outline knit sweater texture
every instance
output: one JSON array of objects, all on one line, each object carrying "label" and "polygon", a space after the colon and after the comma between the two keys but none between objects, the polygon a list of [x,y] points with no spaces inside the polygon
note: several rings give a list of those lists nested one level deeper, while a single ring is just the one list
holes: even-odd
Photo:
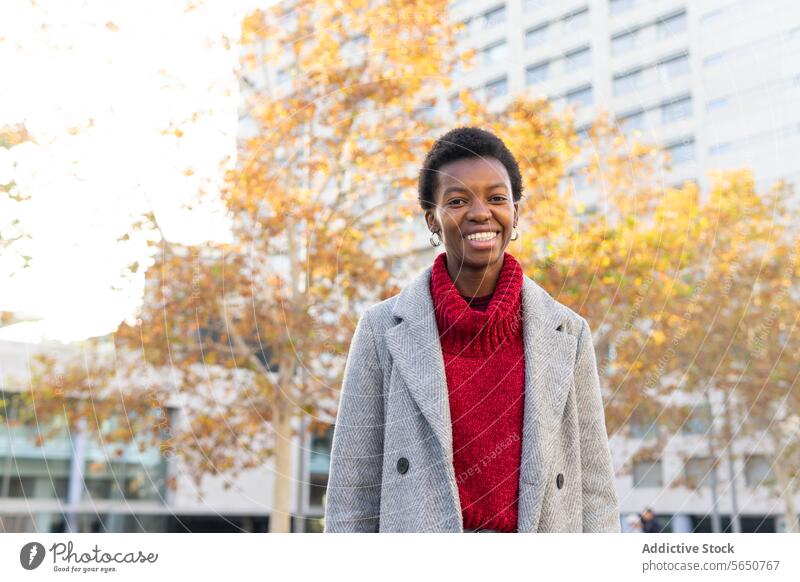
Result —
[{"label": "knit sweater texture", "polygon": [[495,289],[491,296],[466,298],[458,292],[446,268],[446,253],[441,253],[434,261],[431,278],[431,289],[445,367],[453,434],[453,463],[458,486],[464,528],[476,529],[481,528],[507,532],[516,531],[519,475],[521,455],[525,376],[522,328],[521,294],[523,279],[521,266],[513,256],[504,252],[503,263]]}]

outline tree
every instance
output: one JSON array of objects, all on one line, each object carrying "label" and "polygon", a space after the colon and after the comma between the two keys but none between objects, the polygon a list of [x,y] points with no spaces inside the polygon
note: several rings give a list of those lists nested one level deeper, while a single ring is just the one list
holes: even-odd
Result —
[{"label": "tree", "polygon": [[[663,160],[657,149],[624,136],[602,116],[592,125],[576,156],[570,147],[566,159],[594,186],[598,209],[586,212],[569,187],[558,189],[550,180],[542,190],[552,195],[524,207],[522,222],[536,224],[523,232],[521,259],[530,273],[557,298],[588,318],[592,327],[606,399],[606,421],[611,434],[636,425],[649,425],[658,438],[635,448],[630,460],[656,460],[671,437],[697,415],[698,407],[686,401],[709,401],[715,396],[734,394],[717,412],[722,422],[712,423],[707,434],[715,499],[717,468],[725,454],[733,467],[733,438],[759,437],[759,451],[769,437],[773,472],[787,507],[787,522],[795,527],[792,493],[797,490],[798,463],[796,334],[790,324],[796,317],[798,296],[792,285],[798,271],[794,214],[787,209],[788,190],[781,184],[769,192],[756,192],[752,176],[746,172],[729,172],[713,176],[709,192],[704,196],[693,182],[674,189],[662,186]],[[736,515],[735,472],[729,472]],[[540,190],[535,178],[529,174],[528,190]],[[555,168],[555,179],[563,176],[564,165]],[[688,485],[680,478],[671,485]]]},{"label": "tree", "polygon": [[[407,223],[418,216],[416,185],[417,166],[440,129],[431,113],[442,103],[454,62],[469,55],[457,55],[443,0],[421,6],[410,1],[336,3],[302,0],[291,6],[253,12],[243,23],[242,79],[246,101],[237,167],[228,174],[223,198],[232,226],[232,243],[190,247],[160,238],[151,262],[130,266],[147,269],[147,287],[135,322],[121,326],[101,359],[96,345],[89,362],[60,370],[57,362],[45,362],[38,378],[44,398],[32,410],[55,412],[66,400],[103,398],[109,407],[67,406],[76,413],[69,421],[135,411],[136,424],[116,435],[119,439],[148,434],[178,455],[196,482],[210,474],[230,476],[275,461],[275,491],[269,530],[289,530],[290,443],[304,414],[320,425],[332,421],[347,349],[361,308],[399,291],[391,271],[414,237]],[[733,180],[704,200],[695,184],[665,189],[660,178],[662,159],[658,149],[627,139],[606,119],[600,119],[580,142],[570,117],[557,113],[544,101],[517,98],[499,110],[463,89],[449,105],[457,105],[455,122],[486,126],[502,137],[520,161],[525,187],[520,222],[523,237],[511,249],[529,273],[554,296],[586,317],[592,325],[611,434],[647,416],[669,430],[678,430],[690,411],[673,397],[678,390],[707,386],[715,371],[689,365],[701,348],[713,294],[703,295],[709,276],[723,284],[726,261],[708,259],[709,246],[721,227],[718,205],[726,203],[725,236],[735,236],[737,202],[755,200]],[[564,178],[585,175],[599,199],[597,208],[585,208]],[[181,422],[165,439],[163,417],[167,406],[181,407]],[[160,232],[156,215],[142,215],[139,230]],[[664,440],[635,452],[638,456],[657,455]],[[792,377],[788,358],[782,371],[784,384]],[[719,342],[731,331],[719,328]]]},{"label": "tree", "polygon": [[693,309],[695,325],[684,335],[675,358],[680,373],[671,385],[687,393],[699,395],[713,405],[718,428],[711,424],[709,447],[713,472],[725,453],[728,463],[735,529],[737,525],[736,483],[738,472],[735,468],[736,444],[767,456],[778,487],[777,495],[785,501],[788,527],[796,532],[797,520],[792,496],[797,490],[796,477],[798,473],[796,418],[800,396],[797,380],[800,367],[797,362],[798,343],[797,316],[800,297],[797,293],[798,257],[797,235],[794,216],[786,207],[791,192],[781,183],[766,192],[757,192],[753,176],[746,171],[714,175],[707,202],[702,209],[702,222],[708,226],[691,243],[703,249],[702,259],[684,273],[695,282],[696,292],[683,302]]},{"label": "tree", "polygon": [[[232,225],[232,243],[191,248],[162,239],[148,268],[145,295],[134,325],[123,324],[114,336],[115,353],[127,355],[109,366],[93,371],[91,385],[75,380],[72,396],[94,397],[97,385],[109,390],[115,377],[129,379],[127,395],[137,402],[112,405],[114,412],[151,403],[156,410],[179,405],[182,419],[169,444],[196,482],[209,474],[235,475],[274,459],[275,486],[269,531],[290,531],[291,441],[304,414],[319,422],[332,422],[347,347],[363,305],[394,294],[398,289],[391,280],[392,254],[402,250],[409,236],[402,233],[416,181],[416,164],[424,155],[422,136],[431,128],[426,106],[449,74],[455,57],[452,27],[441,19],[447,4],[442,0],[420,6],[415,2],[395,0],[384,2],[353,2],[336,6],[320,1],[304,1],[251,14],[242,24],[244,84],[248,86],[238,166],[228,174],[223,197]],[[52,397],[47,404],[57,404],[57,373],[41,373],[40,385]],[[159,231],[156,215],[142,216],[140,229]],[[276,68],[292,79],[278,88],[269,83]],[[88,410],[71,406],[85,416]]]}]

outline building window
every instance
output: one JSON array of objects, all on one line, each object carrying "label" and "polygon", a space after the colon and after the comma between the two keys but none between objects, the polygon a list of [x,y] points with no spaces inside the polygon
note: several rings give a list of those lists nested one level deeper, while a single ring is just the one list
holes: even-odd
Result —
[{"label": "building window", "polygon": [[461,106],[460,98],[459,94],[453,94],[448,100],[448,104],[451,112],[456,113],[460,110]]},{"label": "building window", "polygon": [[661,117],[662,123],[668,123],[689,117],[692,113],[692,107],[691,96],[686,96],[666,102],[661,105]]},{"label": "building window", "polygon": [[276,86],[280,87],[281,86],[288,83],[291,79],[291,75],[288,68],[283,68],[276,72],[275,80]]},{"label": "building window", "polygon": [[70,462],[66,460],[49,458],[45,460],[41,458],[33,459],[20,456],[12,456],[10,461],[8,457],[0,457],[0,465],[4,470],[7,465],[10,469],[9,473],[4,473],[0,479],[0,484],[5,479],[8,485],[8,496],[14,498],[39,499],[59,499],[66,500],[68,488],[69,468]]},{"label": "building window", "polygon": [[419,106],[414,109],[414,114],[417,119],[420,119],[428,123],[433,123],[436,117],[436,99],[427,99]]},{"label": "building window", "polygon": [[720,97],[708,101],[706,105],[707,110],[709,113],[721,110],[728,106],[730,103],[729,97]]},{"label": "building window", "polygon": [[477,33],[483,30],[491,28],[505,22],[506,16],[506,12],[505,5],[501,5],[491,10],[490,10],[479,16],[467,19],[462,22],[462,26],[457,34],[458,38],[461,39]]},{"label": "building window", "polygon": [[506,18],[506,9],[504,4],[487,12],[482,16],[483,26],[486,29],[496,26],[505,22]]},{"label": "building window", "polygon": [[645,111],[641,108],[618,116],[618,122],[624,131],[632,131],[636,130],[643,131],[645,127]]},{"label": "building window", "polygon": [[638,408],[631,416],[628,423],[629,433],[632,438],[643,438],[645,439],[657,437],[658,433],[657,421],[655,417],[648,413],[643,412]]},{"label": "building window", "polygon": [[684,469],[687,485],[691,488],[696,489],[702,486],[706,481],[712,469],[711,459],[707,457],[693,457],[686,460],[684,465]]},{"label": "building window", "polygon": [[631,9],[636,6],[637,0],[609,0],[609,10],[612,15],[621,13]]},{"label": "building window", "polygon": [[746,486],[752,488],[771,483],[774,479],[768,459],[762,455],[750,455],[745,460],[745,478]]},{"label": "building window", "polygon": [[523,8],[523,12],[529,12],[543,7],[551,0],[525,0]]},{"label": "building window", "polygon": [[586,167],[577,168],[568,173],[567,180],[572,185],[574,192],[579,192],[585,190],[588,186],[588,178],[586,172]]},{"label": "building window", "polygon": [[641,68],[636,70],[614,76],[613,81],[613,92],[615,96],[627,94],[638,90],[641,86],[643,76]]},{"label": "building window", "polygon": [[541,45],[547,40],[549,24],[543,24],[527,31],[525,35],[525,48],[528,49]]},{"label": "building window", "polygon": [[683,54],[678,56],[667,59],[658,63],[659,76],[661,80],[666,81],[674,79],[689,73],[689,59],[687,54]]},{"label": "building window", "polygon": [[487,100],[506,95],[508,91],[507,77],[503,77],[486,84],[484,88]]},{"label": "building window", "polygon": [[634,49],[637,47],[638,41],[639,29],[637,29],[613,35],[611,39],[611,48],[612,54],[617,55]]},{"label": "building window", "polygon": [[533,85],[541,82],[547,79],[549,75],[549,68],[550,64],[549,60],[544,62],[532,65],[526,68],[526,85]]},{"label": "building window", "polygon": [[683,434],[704,435],[711,429],[711,407],[707,404],[700,404],[692,409],[687,419],[681,428]]},{"label": "building window", "polygon": [[589,47],[587,46],[569,52],[565,54],[565,71],[574,71],[589,66],[591,63],[591,52]]},{"label": "building window", "polygon": [[591,105],[593,102],[593,93],[591,85],[588,85],[572,90],[566,93],[565,97],[568,105],[578,107]]},{"label": "building window", "polygon": [[333,430],[333,426],[325,428],[322,432],[312,431],[309,445],[309,506],[315,507],[323,505],[324,497],[327,485],[330,466],[330,456],[332,444]]},{"label": "building window", "polygon": [[457,24],[456,35],[456,39],[462,40],[466,38],[470,35],[472,31],[473,23],[474,19],[469,18]]},{"label": "building window", "polygon": [[633,486],[636,488],[658,488],[663,487],[662,462],[660,461],[636,461],[633,465]]},{"label": "building window", "polygon": [[481,55],[484,66],[485,65],[493,64],[501,62],[507,57],[508,51],[508,45],[506,41],[501,41],[485,48],[481,51]]},{"label": "building window", "polygon": [[565,15],[563,19],[565,31],[570,32],[576,31],[585,28],[589,25],[590,21],[589,8],[584,8]]},{"label": "building window", "polygon": [[688,162],[693,160],[695,156],[694,147],[695,145],[694,138],[689,138],[678,142],[674,143],[667,146],[666,149],[670,156],[673,165],[677,165]]},{"label": "building window", "polygon": [[709,156],[714,157],[730,152],[733,148],[733,144],[730,142],[723,142],[716,144],[712,145],[709,149]]},{"label": "building window", "polygon": [[665,17],[659,18],[656,24],[658,38],[666,38],[679,33],[687,31],[687,16],[685,11],[682,12]]},{"label": "building window", "polygon": [[703,66],[709,68],[717,66],[725,62],[726,58],[725,53],[717,53],[703,59]]},{"label": "building window", "polygon": [[728,11],[728,8],[722,8],[711,11],[705,14],[701,18],[701,25],[704,27],[716,24],[720,22]]}]

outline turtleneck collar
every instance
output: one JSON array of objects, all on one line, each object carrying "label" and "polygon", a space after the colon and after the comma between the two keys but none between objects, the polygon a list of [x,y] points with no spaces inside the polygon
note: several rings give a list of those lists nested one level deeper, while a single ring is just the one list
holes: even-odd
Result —
[{"label": "turtleneck collar", "polygon": [[491,301],[485,312],[478,311],[472,308],[457,290],[447,270],[446,261],[446,253],[442,253],[435,258],[431,274],[431,292],[443,351],[448,353],[474,357],[491,356],[506,340],[522,333],[521,292],[523,283],[522,268],[518,261],[509,253],[504,252],[503,263]]}]

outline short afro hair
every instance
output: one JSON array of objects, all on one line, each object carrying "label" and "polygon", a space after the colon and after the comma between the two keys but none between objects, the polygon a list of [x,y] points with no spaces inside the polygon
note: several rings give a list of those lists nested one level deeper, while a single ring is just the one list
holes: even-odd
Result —
[{"label": "short afro hair", "polygon": [[427,155],[420,171],[418,183],[418,199],[423,210],[435,208],[435,199],[434,195],[440,168],[448,163],[465,158],[494,158],[501,162],[509,176],[512,189],[512,198],[516,204],[522,197],[522,180],[518,162],[500,138],[488,131],[475,127],[458,127],[439,137]]}]

